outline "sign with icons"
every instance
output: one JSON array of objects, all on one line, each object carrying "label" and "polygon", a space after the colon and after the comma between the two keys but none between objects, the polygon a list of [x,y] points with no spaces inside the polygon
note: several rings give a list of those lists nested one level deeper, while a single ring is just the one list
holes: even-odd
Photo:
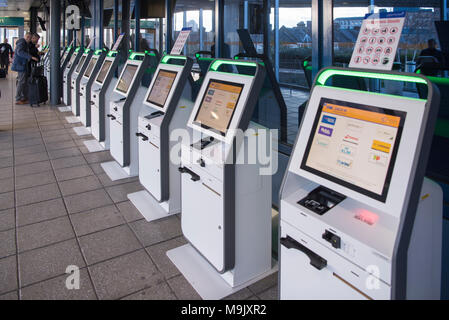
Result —
[{"label": "sign with icons", "polygon": [[180,32],[174,45],[172,49],[170,54],[180,55],[182,52],[189,36],[192,30],[191,26],[187,28],[183,28]]},{"label": "sign with icons", "polygon": [[393,65],[400,38],[405,20],[406,12],[382,12],[374,14],[367,14],[362,24],[349,66],[353,68],[376,69],[381,70],[392,70]]}]

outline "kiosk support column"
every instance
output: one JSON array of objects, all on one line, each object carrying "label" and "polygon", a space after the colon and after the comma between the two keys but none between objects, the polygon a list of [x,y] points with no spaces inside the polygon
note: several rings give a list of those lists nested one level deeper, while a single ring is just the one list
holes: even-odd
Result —
[{"label": "kiosk support column", "polygon": [[333,0],[312,0],[312,76],[312,80],[321,68],[332,65],[333,53]]},{"label": "kiosk support column", "polygon": [[50,11],[51,30],[54,30],[51,33],[51,55],[50,53],[51,61],[50,90],[51,94],[50,101],[51,105],[58,105],[60,102],[60,98],[61,90],[60,84],[62,83],[60,65],[60,33],[56,30],[60,30],[61,18],[61,2],[58,0],[50,0]]}]

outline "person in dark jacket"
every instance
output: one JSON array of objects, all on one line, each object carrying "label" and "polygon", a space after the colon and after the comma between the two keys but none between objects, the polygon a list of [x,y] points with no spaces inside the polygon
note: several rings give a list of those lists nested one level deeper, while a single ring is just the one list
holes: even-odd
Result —
[{"label": "person in dark jacket", "polygon": [[[38,42],[40,38],[40,36],[36,33],[32,33],[31,41],[28,43],[29,49],[29,54],[33,57],[37,58],[38,60],[36,61],[40,61],[40,53],[37,46],[38,46]],[[27,77],[30,77],[31,75],[31,67],[32,61],[28,61],[30,62],[27,65]]]},{"label": "person in dark jacket", "polygon": [[21,105],[28,103],[27,94],[27,65],[30,60],[38,61],[38,58],[32,57],[29,53],[29,44],[31,41],[32,34],[29,32],[27,32],[24,38],[19,39],[16,44],[13,63],[11,69],[14,71],[18,72],[17,85],[16,100],[16,104]]},{"label": "person in dark jacket", "polygon": [[3,43],[0,44],[0,68],[5,69],[7,74],[8,72],[10,58],[14,57],[13,56],[13,50],[10,44],[9,45],[8,40],[9,39],[5,38]]}]

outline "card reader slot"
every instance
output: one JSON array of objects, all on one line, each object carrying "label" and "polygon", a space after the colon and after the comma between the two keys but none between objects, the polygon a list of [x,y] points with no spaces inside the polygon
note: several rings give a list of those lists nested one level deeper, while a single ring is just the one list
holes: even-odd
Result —
[{"label": "card reader slot", "polygon": [[188,173],[186,174],[190,174],[191,178],[191,180],[195,182],[200,180],[200,176],[195,173],[189,169],[185,167],[179,167],[178,170],[181,174]]},{"label": "card reader slot", "polygon": [[288,249],[295,249],[300,251],[304,253],[308,256],[310,260],[310,264],[314,267],[319,270],[321,270],[327,266],[327,260],[323,258],[306,247],[287,235],[285,238],[281,238],[280,241],[281,245],[282,245]]},{"label": "card reader slot", "polygon": [[145,119],[149,120],[160,116],[164,115],[164,112],[160,111],[155,111],[157,112],[154,112],[147,116],[145,116]]}]

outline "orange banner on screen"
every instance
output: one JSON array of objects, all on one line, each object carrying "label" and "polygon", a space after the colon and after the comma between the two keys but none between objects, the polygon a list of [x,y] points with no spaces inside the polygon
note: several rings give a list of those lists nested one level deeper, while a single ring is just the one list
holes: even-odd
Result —
[{"label": "orange banner on screen", "polygon": [[373,140],[372,149],[386,153],[390,153],[391,148],[391,144],[376,140]]},{"label": "orange banner on screen", "polygon": [[354,108],[343,106],[327,103],[325,103],[323,107],[323,112],[325,112],[333,114],[352,118],[364,121],[367,121],[380,124],[397,128],[400,122],[400,117],[388,115],[382,113],[378,113],[370,111],[362,110]]},{"label": "orange banner on screen", "polygon": [[212,89],[214,89],[226,91],[239,94],[240,93],[242,89],[240,86],[236,86],[225,84],[215,82],[211,82],[210,87]]}]

